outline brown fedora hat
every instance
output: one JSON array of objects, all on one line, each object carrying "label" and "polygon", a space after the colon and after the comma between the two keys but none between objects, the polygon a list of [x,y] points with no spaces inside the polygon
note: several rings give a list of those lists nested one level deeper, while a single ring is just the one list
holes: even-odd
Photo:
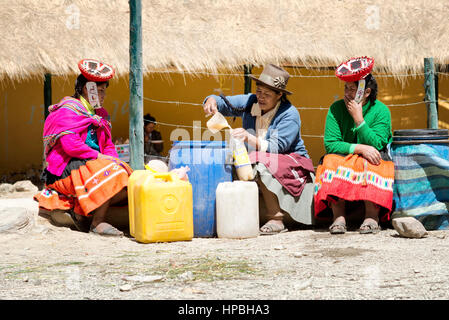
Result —
[{"label": "brown fedora hat", "polygon": [[285,89],[287,84],[290,77],[289,73],[282,68],[272,64],[267,64],[264,68],[258,79],[250,74],[249,77],[257,83],[260,83],[276,91],[280,91],[289,95],[293,93]]}]

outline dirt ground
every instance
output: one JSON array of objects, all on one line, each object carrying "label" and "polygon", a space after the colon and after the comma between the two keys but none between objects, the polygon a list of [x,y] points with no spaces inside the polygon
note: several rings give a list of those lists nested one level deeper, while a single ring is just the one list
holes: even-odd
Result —
[{"label": "dirt ground", "polygon": [[233,300],[350,299],[449,299],[449,233],[445,231],[431,231],[428,237],[420,239],[401,238],[394,229],[386,229],[375,235],[361,235],[354,230],[342,235],[330,235],[325,228],[310,228],[303,230],[296,230],[273,236],[263,236],[247,239],[195,238],[191,241],[145,244],[139,243],[129,236],[121,238],[107,238],[52,225],[46,218],[37,214],[37,204],[32,200],[31,195],[22,194],[0,198],[0,206],[12,208],[20,206],[27,208],[35,213],[35,226],[26,232],[16,233],[0,233],[0,295],[1,299],[64,300],[114,299],[127,300],[141,299],[176,300],[182,299],[189,300],[228,299]]}]

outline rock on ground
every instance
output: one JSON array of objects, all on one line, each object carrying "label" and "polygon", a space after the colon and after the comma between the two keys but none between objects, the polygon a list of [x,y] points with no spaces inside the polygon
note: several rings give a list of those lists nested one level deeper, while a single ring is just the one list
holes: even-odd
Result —
[{"label": "rock on ground", "polygon": [[392,224],[395,229],[401,236],[409,238],[421,238],[427,236],[427,232],[425,228],[420,221],[412,217],[399,217],[401,218],[396,218],[392,220]]},{"label": "rock on ground", "polygon": [[21,180],[23,181],[18,181],[13,185],[16,192],[38,192],[38,187],[34,185],[31,181],[27,180]]},{"label": "rock on ground", "polygon": [[12,232],[25,231],[30,228],[34,226],[34,218],[33,214],[29,212],[26,208],[16,207],[10,207],[4,208],[0,207],[0,233],[5,232]]},{"label": "rock on ground", "polygon": [[1,183],[0,186],[0,194],[4,194],[11,193],[15,191],[15,189],[13,185],[8,183]]}]

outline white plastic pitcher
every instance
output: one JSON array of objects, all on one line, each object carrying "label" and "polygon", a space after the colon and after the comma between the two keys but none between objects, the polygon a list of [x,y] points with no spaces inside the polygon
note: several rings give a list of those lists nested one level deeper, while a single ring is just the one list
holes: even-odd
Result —
[{"label": "white plastic pitcher", "polygon": [[216,191],[216,220],[217,236],[220,238],[232,238],[237,239],[257,237],[259,234],[259,193],[257,183],[252,181],[235,181],[231,182],[223,182],[218,184]]},{"label": "white plastic pitcher", "polygon": [[220,112],[216,112],[207,122],[206,124],[209,130],[214,134],[227,127],[228,128],[232,130],[228,123],[226,119]]}]

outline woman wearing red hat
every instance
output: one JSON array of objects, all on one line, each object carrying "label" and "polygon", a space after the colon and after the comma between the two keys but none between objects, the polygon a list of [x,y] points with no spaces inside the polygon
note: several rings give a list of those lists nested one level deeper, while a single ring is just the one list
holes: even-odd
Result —
[{"label": "woman wearing red hat", "polygon": [[329,229],[331,234],[340,234],[346,232],[346,217],[359,208],[364,210],[364,219],[359,229],[360,233],[375,233],[380,230],[379,220],[388,222],[392,208],[394,171],[394,165],[388,153],[388,147],[392,140],[391,127],[391,116],[388,107],[377,99],[377,83],[371,72],[374,63],[373,59],[366,57],[352,59],[342,64],[336,69],[336,76],[345,82],[344,99],[337,101],[331,105],[326,120],[324,139],[326,154],[317,168],[315,186],[315,215],[317,219],[332,216],[333,222]]},{"label": "woman wearing red hat", "polygon": [[82,231],[111,236],[123,236],[122,232],[106,222],[107,211],[110,205],[127,202],[127,193],[126,188],[129,176],[133,171],[127,164],[119,160],[115,147],[111,139],[111,125],[107,111],[102,107],[109,81],[114,76],[114,70],[111,66],[92,59],[84,59],[78,63],[81,73],[75,82],[75,94],[71,97],[64,97],[59,103],[49,107],[50,113],[44,124],[44,144],[46,163],[42,178],[46,186],[43,191],[34,197],[41,207],[48,210],[69,210],[78,229]]}]

